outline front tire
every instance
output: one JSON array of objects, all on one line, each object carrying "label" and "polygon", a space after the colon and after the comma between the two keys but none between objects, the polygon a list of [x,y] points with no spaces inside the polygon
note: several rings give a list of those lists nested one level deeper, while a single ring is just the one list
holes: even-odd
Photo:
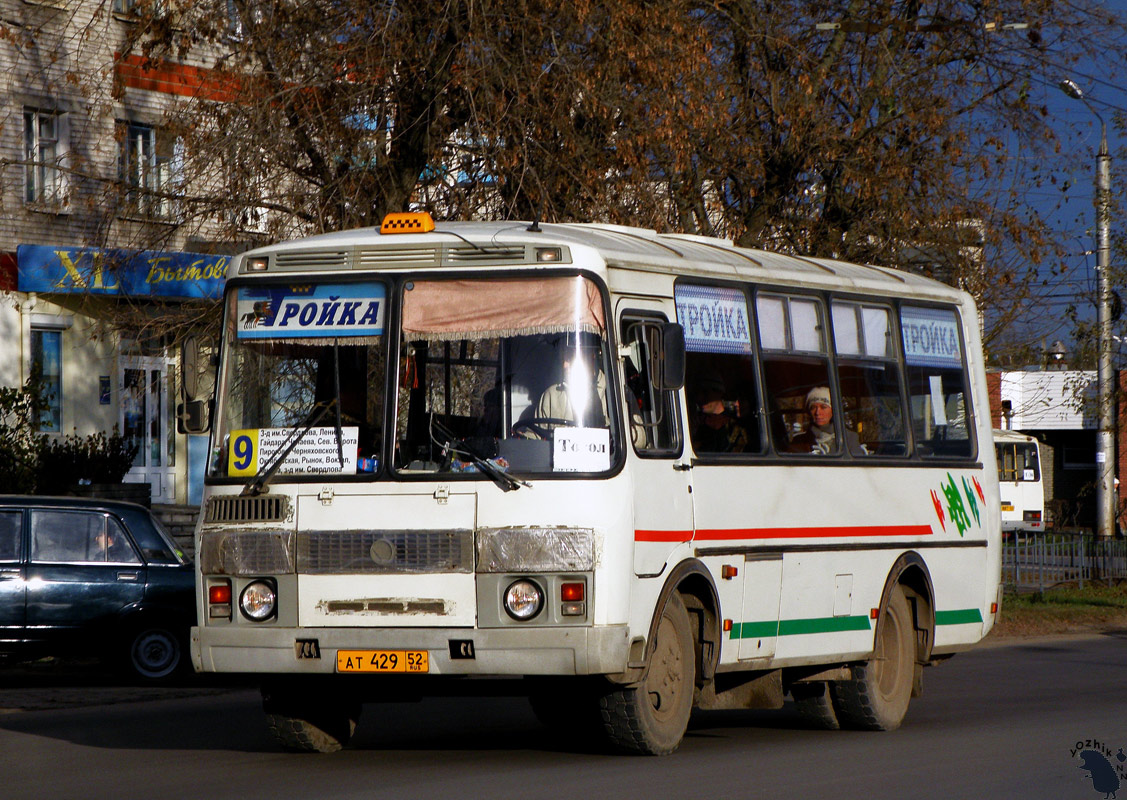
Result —
[{"label": "front tire", "polygon": [[268,733],[282,749],[291,752],[322,753],[337,752],[349,744],[358,723],[361,707],[356,703],[316,693],[302,694],[299,700],[297,693],[275,688],[263,688],[262,695]]},{"label": "front tire", "polygon": [[851,727],[867,730],[894,730],[900,725],[906,713],[912,692],[916,665],[916,638],[910,606],[902,586],[896,585],[892,590],[882,617],[873,658],[861,666],[853,667],[853,679],[834,683],[833,690],[837,716],[844,723]]},{"label": "front tire", "polygon": [[612,744],[628,752],[649,755],[665,755],[675,751],[683,738],[692,709],[695,678],[695,651],[688,612],[678,594],[673,594],[667,601],[656,630],[654,645],[647,669],[640,684],[632,687],[614,689],[600,698],[600,715],[606,732]]}]

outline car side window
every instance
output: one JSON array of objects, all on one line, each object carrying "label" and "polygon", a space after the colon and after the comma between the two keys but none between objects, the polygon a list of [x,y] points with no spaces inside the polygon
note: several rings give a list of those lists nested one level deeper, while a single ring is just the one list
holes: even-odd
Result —
[{"label": "car side window", "polygon": [[32,510],[31,514],[32,556],[34,561],[49,562],[104,563],[139,563],[140,560],[119,523],[104,513],[73,511]]},{"label": "car side window", "polygon": [[21,558],[22,542],[22,511],[2,511],[0,515],[0,561],[17,561]]}]

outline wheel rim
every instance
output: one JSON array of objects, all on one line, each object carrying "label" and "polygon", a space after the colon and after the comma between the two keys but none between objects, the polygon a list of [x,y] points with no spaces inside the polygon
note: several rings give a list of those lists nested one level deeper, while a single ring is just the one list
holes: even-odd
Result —
[{"label": "wheel rim", "polygon": [[878,690],[884,698],[891,698],[897,694],[905,671],[905,641],[906,633],[903,620],[895,607],[890,605],[884,620],[877,650],[875,664]]},{"label": "wheel rim", "polygon": [[662,721],[677,714],[678,702],[684,689],[685,655],[677,645],[678,641],[675,626],[668,616],[663,614],[657,633],[657,644],[644,685],[647,700],[655,718]]},{"label": "wheel rim", "polygon": [[164,630],[151,630],[140,633],[134,640],[131,649],[131,659],[134,669],[142,676],[148,678],[158,678],[165,677],[173,672],[178,664],[180,652],[179,643],[173,635]]}]

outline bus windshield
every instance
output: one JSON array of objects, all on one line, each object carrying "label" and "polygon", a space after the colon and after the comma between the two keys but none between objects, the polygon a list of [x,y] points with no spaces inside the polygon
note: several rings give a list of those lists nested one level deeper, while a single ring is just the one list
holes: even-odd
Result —
[{"label": "bus windshield", "polygon": [[415,281],[404,284],[394,467],[402,473],[471,472],[498,470],[520,474],[575,472],[587,473],[608,471],[618,450],[618,435],[608,400],[609,354],[603,300],[597,286],[584,277]]},{"label": "bus windshield", "polygon": [[263,481],[274,475],[379,475],[386,461],[399,474],[478,473],[508,489],[520,485],[504,474],[595,473],[609,470],[620,447],[607,384],[611,375],[603,298],[596,284],[579,276],[527,279],[417,280],[402,282],[397,381],[391,434],[385,433],[388,345],[388,286],[382,282],[239,286],[227,296],[225,359],[217,422],[217,447],[210,466],[211,476]]},{"label": "bus windshield", "polygon": [[380,282],[342,284],[242,286],[227,294],[225,357],[217,422],[217,446],[210,465],[211,476],[251,478],[272,469],[281,474],[343,474],[373,473],[378,469],[381,450],[386,373],[386,286]]}]

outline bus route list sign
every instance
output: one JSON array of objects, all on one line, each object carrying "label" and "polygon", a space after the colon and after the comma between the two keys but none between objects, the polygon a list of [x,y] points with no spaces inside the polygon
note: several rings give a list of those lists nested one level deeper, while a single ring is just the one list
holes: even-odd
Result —
[{"label": "bus route list sign", "polygon": [[[355,474],[357,470],[358,427],[343,427],[339,450],[336,431],[333,427],[316,427],[307,431],[286,456],[276,472],[284,474]],[[239,429],[232,432],[229,440],[228,475],[232,477],[249,477],[257,475],[266,469],[280,449],[286,446],[299,430],[294,428]]]},{"label": "bus route list sign", "polygon": [[138,297],[157,297],[187,299],[215,299],[221,297],[230,260],[229,256],[180,252],[29,245],[18,245],[17,250],[17,283],[19,291],[49,293],[86,293]]}]

